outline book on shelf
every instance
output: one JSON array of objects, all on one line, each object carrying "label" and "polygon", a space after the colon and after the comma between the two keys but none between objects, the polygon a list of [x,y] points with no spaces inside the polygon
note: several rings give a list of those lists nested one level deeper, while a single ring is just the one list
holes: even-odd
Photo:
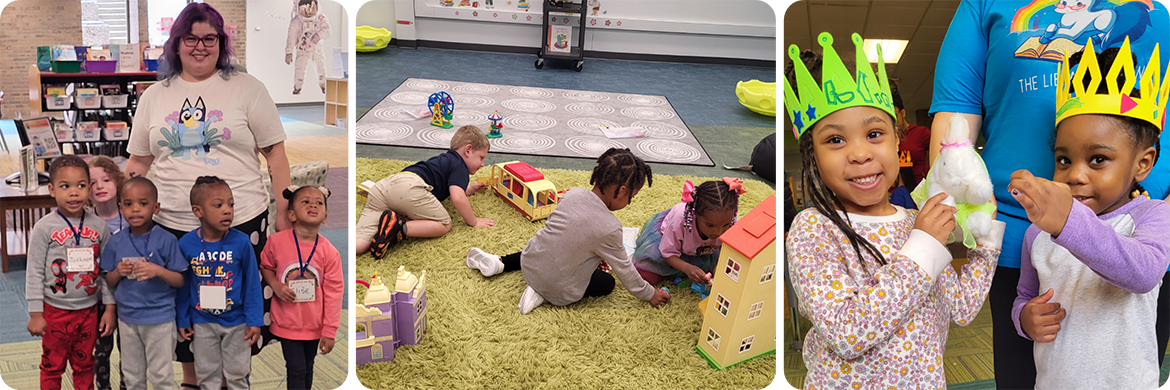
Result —
[{"label": "book on shelf", "polygon": [[78,58],[74,46],[70,45],[52,45],[51,48],[52,61],[76,61]]},{"label": "book on shelf", "polygon": [[109,61],[114,60],[109,49],[98,47],[88,47],[86,53],[86,59],[92,61]]},{"label": "book on shelf", "polygon": [[572,26],[549,26],[548,49],[549,52],[569,53],[571,50],[570,40],[571,42]]}]

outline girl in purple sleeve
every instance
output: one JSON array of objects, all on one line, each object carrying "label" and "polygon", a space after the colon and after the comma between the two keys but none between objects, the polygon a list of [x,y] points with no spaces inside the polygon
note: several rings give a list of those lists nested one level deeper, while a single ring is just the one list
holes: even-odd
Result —
[{"label": "girl in purple sleeve", "polygon": [[[1170,204],[1142,196],[1139,183],[1150,173],[1158,157],[1162,115],[1139,109],[1125,110],[1126,103],[1142,98],[1155,99],[1159,85],[1157,65],[1140,79],[1145,90],[1125,90],[1125,73],[1134,74],[1128,40],[1121,49],[1111,48],[1095,56],[1091,46],[1067,59],[1058,75],[1067,87],[1058,91],[1056,127],[1054,134],[1055,171],[1052,181],[1036,177],[1026,170],[1015,171],[1008,188],[1032,222],[1024,237],[1020,275],[1012,315],[1019,336],[1035,341],[1033,348],[1036,370],[1036,388],[1157,388],[1159,379],[1158,346],[1155,329],[1158,288],[1170,260]],[[1078,64],[1084,55],[1086,64],[1099,63],[1101,73],[1068,82],[1069,63]],[[1111,70],[1115,61],[1128,69],[1116,79],[1099,80]],[[1091,90],[1093,83],[1100,83],[1096,91]],[[1109,97],[1113,104],[1103,103]]]},{"label": "girl in purple sleeve", "polygon": [[668,209],[658,213],[644,224],[636,241],[636,248],[633,259],[639,274],[652,286],[667,278],[684,277],[693,283],[709,284],[710,280],[706,275],[714,270],[722,243],[718,238],[736,222],[739,195],[745,192],[739,179],[726,177],[721,181],[707,181],[696,187],[688,179],[685,183],[681,202]]}]

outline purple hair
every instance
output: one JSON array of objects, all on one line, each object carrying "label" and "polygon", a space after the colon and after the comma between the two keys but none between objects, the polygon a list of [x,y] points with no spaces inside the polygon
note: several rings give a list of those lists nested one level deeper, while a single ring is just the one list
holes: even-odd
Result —
[{"label": "purple hair", "polygon": [[178,52],[182,43],[182,38],[190,33],[194,23],[205,22],[215,29],[219,37],[219,57],[215,67],[220,70],[220,76],[227,80],[236,71],[235,66],[231,63],[231,59],[234,55],[230,37],[226,34],[222,15],[211,5],[203,3],[190,3],[184,8],[173,22],[169,33],[169,37],[164,46],[163,54],[160,60],[158,75],[159,80],[167,81],[182,73],[182,65]]}]

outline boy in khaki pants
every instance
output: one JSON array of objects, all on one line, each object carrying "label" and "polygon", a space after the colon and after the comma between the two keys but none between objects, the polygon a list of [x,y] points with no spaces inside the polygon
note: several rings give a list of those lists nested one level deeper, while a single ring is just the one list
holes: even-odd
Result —
[{"label": "boy in khaki pants", "polygon": [[482,167],[490,146],[487,138],[478,127],[467,125],[458,129],[451,140],[451,149],[444,153],[408,167],[401,172],[379,181],[369,189],[368,199],[357,225],[356,255],[369,251],[380,260],[390,247],[406,237],[436,238],[446,234],[451,228],[451,218],[441,202],[449,197],[460,215],[469,226],[480,227],[493,227],[497,222],[487,218],[477,218],[467,197],[486,187],[481,183],[469,183],[470,174]]}]

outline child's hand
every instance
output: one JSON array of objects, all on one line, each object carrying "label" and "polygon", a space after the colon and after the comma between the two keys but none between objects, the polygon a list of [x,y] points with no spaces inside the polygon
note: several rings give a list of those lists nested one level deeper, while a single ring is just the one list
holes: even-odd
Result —
[{"label": "child's hand", "polygon": [[476,221],[475,227],[489,227],[487,228],[493,227],[496,225],[496,221],[493,220],[488,218],[477,218],[477,223]]},{"label": "child's hand", "polygon": [[286,64],[291,64],[292,62],[292,54],[286,54],[285,59]]},{"label": "child's hand", "polygon": [[41,337],[44,333],[46,327],[46,323],[41,312],[31,312],[30,315],[30,319],[27,328],[31,336]]},{"label": "child's hand", "polygon": [[667,303],[670,298],[670,294],[665,292],[661,290],[654,290],[654,296],[649,302],[654,308],[659,308]]},{"label": "child's hand", "polygon": [[1054,341],[1061,328],[1060,323],[1066,316],[1066,311],[1058,302],[1048,303],[1054,294],[1051,288],[1042,295],[1029,300],[1022,309],[1020,315],[1020,327],[1037,343],[1048,343]]},{"label": "child's hand", "polygon": [[319,342],[319,349],[321,354],[324,355],[330,353],[334,347],[335,343],[335,339],[331,338],[322,337]]},{"label": "child's hand", "polygon": [[278,283],[272,286],[274,295],[283,301],[288,302],[294,302],[296,298],[296,293],[287,285],[282,283]]},{"label": "child's hand", "polygon": [[178,329],[180,336],[183,340],[191,340],[193,336],[193,327],[188,326],[190,327],[186,327],[180,328]]},{"label": "child's hand", "polygon": [[927,233],[944,245],[949,235],[955,229],[955,219],[954,215],[957,210],[956,207],[940,204],[948,195],[944,192],[935,195],[925,202],[915,221],[914,228]]},{"label": "child's hand", "polygon": [[100,320],[99,326],[100,336],[103,337],[114,334],[114,330],[117,326],[116,309],[114,305],[108,305]]},{"label": "child's hand", "polygon": [[700,268],[696,266],[691,266],[686,273],[689,280],[693,283],[706,285],[711,283],[707,277],[704,271]]},{"label": "child's hand", "polygon": [[1011,181],[1008,185],[1008,189],[1014,197],[1026,211],[1029,220],[1042,230],[1055,237],[1061,233],[1071,211],[1073,199],[1071,191],[1067,185],[1036,177],[1026,170],[1017,170],[1011,176]]},{"label": "child's hand", "polygon": [[139,261],[133,264],[132,269],[132,273],[136,276],[138,281],[145,281],[160,275],[163,268],[156,264],[146,261]]},{"label": "child's hand", "polygon": [[248,346],[250,347],[259,341],[260,337],[260,327],[252,327],[250,326],[246,328],[244,339],[248,341]]},{"label": "child's hand", "polygon": [[466,194],[469,196],[474,194],[486,188],[486,184],[478,182],[474,182],[467,187]]},{"label": "child's hand", "polygon": [[129,261],[123,261],[119,263],[114,271],[114,273],[124,278],[130,276],[133,272],[133,263]]}]

